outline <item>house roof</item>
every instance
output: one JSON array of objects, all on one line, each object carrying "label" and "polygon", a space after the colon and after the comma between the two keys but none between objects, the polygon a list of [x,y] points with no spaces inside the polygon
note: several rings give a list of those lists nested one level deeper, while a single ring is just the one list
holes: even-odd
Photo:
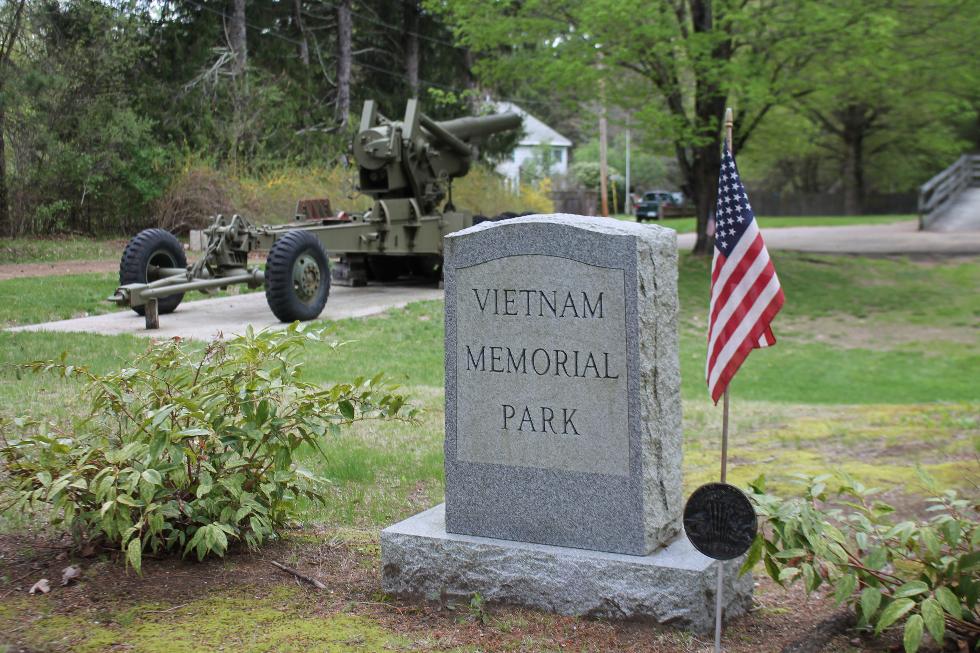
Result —
[{"label": "house roof", "polygon": [[546,144],[559,147],[571,147],[573,143],[549,126],[514,103],[506,101],[498,101],[493,103],[496,111],[501,113],[506,112],[514,112],[522,117],[525,134],[520,141],[519,145],[539,145]]}]

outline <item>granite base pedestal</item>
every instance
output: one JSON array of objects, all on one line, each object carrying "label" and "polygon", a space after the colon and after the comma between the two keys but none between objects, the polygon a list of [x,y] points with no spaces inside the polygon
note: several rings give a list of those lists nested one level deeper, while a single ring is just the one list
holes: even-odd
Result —
[{"label": "granite base pedestal", "polygon": [[[419,597],[429,600],[465,599],[478,592],[486,601],[518,605],[562,614],[620,619],[643,618],[703,633],[713,629],[717,562],[698,553],[683,535],[651,555],[636,556],[446,533],[444,503],[383,530],[381,535],[383,591],[400,597]],[[725,562],[724,593],[726,619],[744,614],[751,604],[752,576],[737,577],[740,560]]]}]

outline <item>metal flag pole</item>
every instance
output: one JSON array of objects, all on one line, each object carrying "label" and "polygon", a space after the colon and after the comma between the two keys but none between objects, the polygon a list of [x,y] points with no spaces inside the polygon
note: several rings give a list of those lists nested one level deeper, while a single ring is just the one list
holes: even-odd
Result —
[{"label": "metal flag pole", "polygon": [[[715,622],[715,638],[714,649],[715,653],[721,653],[721,643],[723,600],[723,561],[719,561],[717,571]],[[727,385],[723,395],[722,453],[721,454],[720,479],[721,483],[725,483],[727,479],[727,463],[729,419],[729,390]],[[733,112],[731,108],[726,108],[725,117],[726,144],[731,152],[733,145],[732,135],[733,127]]]}]

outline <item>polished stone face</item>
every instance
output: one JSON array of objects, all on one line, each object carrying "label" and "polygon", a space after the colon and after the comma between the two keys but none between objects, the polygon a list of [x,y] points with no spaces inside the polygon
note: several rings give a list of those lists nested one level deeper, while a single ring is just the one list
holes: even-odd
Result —
[{"label": "polished stone face", "polygon": [[459,459],[468,462],[629,476],[625,283],[623,269],[597,267],[564,257],[529,255],[496,259],[457,270],[455,301],[457,316],[456,359],[457,363],[456,428]]},{"label": "polished stone face", "polygon": [[448,532],[641,555],[663,545],[678,532],[680,510],[680,407],[676,328],[676,242],[673,230],[603,219],[556,215],[527,217],[499,223],[485,223],[446,237],[446,523]]}]

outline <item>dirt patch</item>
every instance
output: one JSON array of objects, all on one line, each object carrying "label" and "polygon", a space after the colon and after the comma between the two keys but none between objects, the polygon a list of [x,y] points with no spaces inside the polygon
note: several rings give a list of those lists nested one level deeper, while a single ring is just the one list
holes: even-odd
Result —
[{"label": "dirt patch", "polygon": [[76,274],[118,272],[119,266],[119,261],[63,261],[59,262],[33,263],[24,263],[4,264],[0,265],[0,281],[18,278],[56,276]]},{"label": "dirt patch", "polygon": [[[374,532],[339,529],[295,531],[287,540],[265,548],[260,555],[230,554],[225,560],[200,563],[171,560],[145,560],[143,578],[127,572],[113,555],[75,561],[84,569],[81,581],[63,589],[55,583],[51,594],[43,599],[27,596],[26,591],[40,577],[57,580],[70,559],[60,543],[23,536],[0,536],[0,555],[6,569],[0,593],[0,642],[21,650],[70,650],[92,647],[92,632],[113,637],[112,651],[136,639],[136,628],[157,623],[167,632],[179,632],[184,622],[198,617],[202,609],[234,598],[250,608],[287,609],[305,619],[356,618],[375,625],[391,636],[412,642],[408,650],[443,650],[460,647],[484,651],[536,651],[540,650],[690,652],[710,651],[712,639],[644,622],[622,622],[564,617],[514,607],[396,600],[380,592],[378,542]],[[757,583],[754,611],[726,626],[725,649],[731,652],[775,652],[792,643],[839,610],[822,591],[808,599],[799,587],[784,590],[762,577]],[[329,589],[319,591],[270,565],[267,560],[278,560],[324,582]],[[47,640],[44,629],[54,618],[62,625],[57,641]],[[852,633],[824,650],[853,651]],[[233,615],[237,627],[247,631],[249,615],[242,607]],[[861,641],[858,650],[870,650]]]},{"label": "dirt patch", "polygon": [[836,315],[802,320],[785,319],[781,327],[798,341],[828,343],[841,348],[886,351],[905,344],[939,341],[951,342],[975,346],[980,336],[979,326],[944,326],[920,325],[897,322],[883,324],[845,315]]},{"label": "dirt patch", "polygon": [[[8,280],[16,278],[57,276],[92,273],[98,273],[119,272],[119,259],[108,260],[60,261],[56,262],[0,264],[0,281]],[[252,251],[247,258],[251,264],[260,264],[266,261],[267,251]],[[201,252],[187,252],[189,262],[197,259]],[[125,243],[118,249],[121,256]]]}]

